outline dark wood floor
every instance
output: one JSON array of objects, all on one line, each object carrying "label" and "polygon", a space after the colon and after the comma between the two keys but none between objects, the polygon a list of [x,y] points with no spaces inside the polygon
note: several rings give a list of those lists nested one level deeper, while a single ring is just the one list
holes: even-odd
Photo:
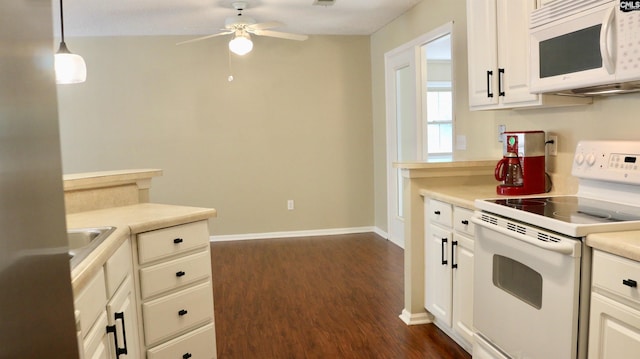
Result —
[{"label": "dark wood floor", "polygon": [[337,236],[224,242],[211,243],[218,359],[327,358],[419,358],[448,359],[471,358],[467,353],[433,325],[406,326],[398,317],[403,308],[403,250],[373,233]]}]

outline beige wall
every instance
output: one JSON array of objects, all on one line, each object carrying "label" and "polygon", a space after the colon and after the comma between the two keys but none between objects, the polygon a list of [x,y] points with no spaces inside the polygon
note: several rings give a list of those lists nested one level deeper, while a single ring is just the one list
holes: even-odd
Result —
[{"label": "beige wall", "polygon": [[374,170],[375,208],[375,225],[386,231],[386,155],[384,89],[384,54],[389,51],[440,26],[449,21],[454,21],[453,47],[454,65],[455,134],[467,136],[467,150],[455,152],[457,158],[499,158],[502,150],[497,139],[497,124],[505,124],[508,131],[527,130],[542,130],[559,135],[558,156],[548,159],[548,170],[559,185],[569,190],[575,190],[575,182],[570,176],[571,162],[577,141],[584,139],[611,139],[640,140],[640,121],[636,118],[640,110],[640,94],[630,94],[613,97],[595,99],[593,105],[553,109],[488,111],[472,112],[468,110],[468,102],[465,0],[424,0],[411,10],[371,36]]},{"label": "beige wall", "polygon": [[[151,201],[217,208],[219,216],[214,222],[213,234],[220,235],[373,226],[373,199],[371,93],[369,36],[312,36],[305,43],[256,37],[254,51],[246,57],[229,59],[224,37],[187,45],[174,46],[185,37],[67,38],[68,48],[86,58],[89,78],[85,84],[58,86],[64,173],[132,168],[161,168],[165,175],[153,180]],[[295,211],[286,211],[287,199],[295,200]],[[226,80],[231,72],[236,79],[232,82]]]}]

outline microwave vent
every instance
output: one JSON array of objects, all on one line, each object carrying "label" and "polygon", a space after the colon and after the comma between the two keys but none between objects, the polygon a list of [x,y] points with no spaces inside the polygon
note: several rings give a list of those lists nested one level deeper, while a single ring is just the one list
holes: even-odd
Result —
[{"label": "microwave vent", "polygon": [[572,15],[578,13],[586,11],[591,8],[605,4],[610,4],[613,0],[555,0],[544,6],[531,12],[530,21],[530,28],[534,28]]}]

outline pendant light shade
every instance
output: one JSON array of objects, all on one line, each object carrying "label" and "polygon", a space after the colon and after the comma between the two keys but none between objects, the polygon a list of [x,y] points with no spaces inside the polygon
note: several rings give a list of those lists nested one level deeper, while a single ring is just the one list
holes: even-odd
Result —
[{"label": "pendant light shade", "polygon": [[250,52],[253,48],[253,44],[250,38],[250,35],[245,32],[237,33],[233,39],[229,43],[229,49],[234,53],[241,56],[246,54]]},{"label": "pendant light shade", "polygon": [[86,65],[84,59],[79,55],[71,53],[68,49],[64,40],[63,2],[63,0],[60,0],[60,11],[61,33],[61,40],[59,48],[55,55],[54,59],[56,79],[56,83],[61,84],[69,84],[85,82],[86,80]]}]

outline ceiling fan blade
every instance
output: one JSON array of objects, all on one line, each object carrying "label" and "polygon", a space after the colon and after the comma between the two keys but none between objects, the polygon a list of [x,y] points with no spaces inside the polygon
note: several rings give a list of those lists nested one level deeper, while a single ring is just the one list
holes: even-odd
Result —
[{"label": "ceiling fan blade", "polygon": [[267,22],[254,24],[248,26],[247,25],[248,29],[257,30],[261,30],[273,28],[280,27],[284,26],[284,24],[278,21],[269,21],[271,22]]},{"label": "ceiling fan blade", "polygon": [[230,34],[234,32],[235,31],[224,31],[226,32],[215,33],[217,34],[208,35],[201,37],[180,42],[176,43],[176,45],[180,45],[190,43],[199,41],[207,39],[218,36]]},{"label": "ceiling fan blade", "polygon": [[260,36],[264,36],[273,37],[292,40],[303,41],[309,38],[308,37],[307,35],[295,34],[275,31],[267,30],[256,30],[254,31],[250,31],[253,33]]}]

